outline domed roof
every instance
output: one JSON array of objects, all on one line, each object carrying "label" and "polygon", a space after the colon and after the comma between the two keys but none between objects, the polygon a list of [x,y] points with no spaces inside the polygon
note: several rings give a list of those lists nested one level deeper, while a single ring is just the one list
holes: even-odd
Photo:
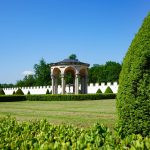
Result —
[{"label": "domed roof", "polygon": [[52,66],[68,65],[84,65],[88,67],[91,66],[87,63],[80,62],[78,59],[64,59],[64,60],[54,63],[49,64]]}]

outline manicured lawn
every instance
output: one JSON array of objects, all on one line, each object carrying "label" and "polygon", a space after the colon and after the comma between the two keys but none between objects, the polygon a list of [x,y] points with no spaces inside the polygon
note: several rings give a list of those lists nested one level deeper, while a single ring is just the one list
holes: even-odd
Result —
[{"label": "manicured lawn", "polygon": [[57,124],[65,123],[66,124],[72,124],[79,127],[87,127],[91,126],[95,123],[98,122],[102,123],[112,129],[114,127],[116,119],[116,113],[115,100],[92,100],[90,101],[50,101],[52,102],[44,101],[33,101],[13,102],[0,102],[0,116],[4,116],[8,114],[12,116],[18,118],[16,119],[22,121],[26,120],[41,119],[46,118],[50,123]]}]

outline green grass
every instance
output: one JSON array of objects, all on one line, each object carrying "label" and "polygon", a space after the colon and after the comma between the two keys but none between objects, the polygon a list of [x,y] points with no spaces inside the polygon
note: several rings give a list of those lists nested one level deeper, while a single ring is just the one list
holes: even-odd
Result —
[{"label": "green grass", "polygon": [[57,124],[63,124],[61,123],[69,124],[73,124],[74,126],[83,127],[88,127],[93,125],[94,123],[99,122],[107,126],[112,129],[114,127],[116,119],[116,111],[115,100],[93,100],[89,101],[39,101],[33,101],[13,102],[0,102],[0,116],[4,116],[9,114],[12,116],[17,118],[17,120],[21,121],[39,119],[43,119],[43,118],[47,119],[50,123]]}]

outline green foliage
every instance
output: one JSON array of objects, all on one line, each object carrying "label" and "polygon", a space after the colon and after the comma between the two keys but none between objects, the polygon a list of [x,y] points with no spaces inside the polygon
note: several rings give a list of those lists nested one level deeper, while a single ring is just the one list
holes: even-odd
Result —
[{"label": "green foliage", "polygon": [[69,59],[73,59],[73,60],[77,59],[77,58],[76,54],[71,54],[69,57]]},{"label": "green foliage", "polygon": [[22,87],[25,86],[30,86],[28,87],[33,86],[34,86],[36,82],[34,76],[35,75],[26,75],[23,80],[21,80],[17,81],[16,86]]},{"label": "green foliage", "polygon": [[50,85],[50,68],[49,64],[48,64],[43,60],[45,59],[41,59],[39,63],[40,64],[35,64],[34,67],[35,74],[36,86],[40,86],[45,85],[43,86]]},{"label": "green foliage", "polygon": [[96,93],[102,93],[101,89],[98,89]]},{"label": "green foliage", "polygon": [[14,84],[8,84],[4,83],[6,84],[0,84],[0,88],[11,88],[15,86]]},{"label": "green foliage", "polygon": [[73,126],[67,125],[56,125],[48,124],[50,123],[46,120],[40,120],[24,122],[20,122],[16,121],[16,119],[9,116],[4,118],[0,118],[0,131],[1,135],[0,140],[0,149],[9,149],[13,150],[20,149],[20,150],[25,149],[30,149],[35,150],[39,149],[43,150],[54,149],[61,149],[65,150],[74,149],[79,150],[83,149],[98,150],[100,149],[105,150],[113,150],[111,149],[118,150],[128,149],[135,150],[146,150],[150,149],[150,138],[146,137],[147,138],[144,138],[140,135],[135,135],[133,134],[122,139],[117,135],[113,136],[109,129],[106,127],[102,125],[98,124],[93,125],[92,127],[87,129],[79,128]]},{"label": "green foliage", "polygon": [[21,101],[25,101],[26,100],[26,96],[22,95],[6,95],[4,96],[0,96],[0,102],[10,102]]},{"label": "green foliage", "polygon": [[27,96],[29,95],[25,96],[27,97],[27,100],[32,101],[73,101],[78,100],[76,101],[85,100],[94,100],[109,99],[114,99],[116,98],[116,94],[79,94],[77,95],[31,95]]},{"label": "green foliage", "polygon": [[50,85],[51,83],[50,72],[50,68],[49,64],[46,63],[44,59],[41,59],[39,63],[40,64],[35,64],[34,66],[34,70],[35,74],[33,75],[26,75],[23,80],[21,80],[17,81],[16,85],[17,87],[20,86],[18,87],[30,86],[28,87],[33,86],[43,86]]},{"label": "green foliage", "polygon": [[13,101],[22,101],[26,100],[33,101],[74,101],[91,100],[99,100],[103,99],[101,100],[108,99],[114,99],[116,98],[116,94],[86,94],[70,95],[51,95],[51,91],[49,94],[41,95],[29,95],[31,94],[24,95],[18,94],[12,95],[0,96],[0,102],[3,101],[5,102],[10,101],[10,102]]},{"label": "green foliage", "polygon": [[104,93],[113,93],[112,89],[108,86],[105,91]]},{"label": "green foliage", "polygon": [[131,133],[142,134],[143,136],[150,135],[150,12],[149,14],[145,19],[141,27],[133,40],[123,61],[122,71],[121,72],[119,82],[119,88],[117,96],[117,105],[119,120],[119,125],[122,129],[121,132],[123,136],[131,134]]},{"label": "green foliage", "polygon": [[74,82],[74,77],[73,76],[75,75],[70,72],[67,72],[65,75],[65,83],[68,84],[73,84]]},{"label": "green foliage", "polygon": [[13,91],[12,95],[15,95],[16,93],[17,92]]},{"label": "green foliage", "polygon": [[89,82],[92,83],[110,82],[118,81],[120,72],[121,70],[121,65],[118,63],[110,61],[109,61],[104,65],[97,65],[99,64],[92,65],[94,66],[90,68],[89,71]]},{"label": "green foliage", "polygon": [[5,93],[3,89],[0,89],[0,95],[5,95]]},{"label": "green foliage", "polygon": [[[90,83],[94,83],[109,82],[118,81],[119,75],[121,69],[121,65],[118,63],[112,61],[108,61],[105,65],[93,65],[93,67],[89,68],[89,81]],[[34,86],[46,86],[51,84],[50,69],[50,65],[46,63],[44,59],[41,59],[39,63],[34,65],[34,70],[35,74],[33,75],[29,75],[25,76],[23,80],[18,80],[15,86],[19,87]],[[66,84],[70,84],[69,83],[73,84],[73,78],[74,74],[67,72],[65,76]],[[10,87],[14,87],[14,85],[12,84],[0,84],[0,88]],[[69,57],[69,59],[73,59],[74,61],[77,57],[76,54],[71,54]],[[61,79],[59,76],[58,80],[58,84],[61,84]]]},{"label": "green foliage", "polygon": [[15,95],[24,95],[23,91],[19,88],[16,92]]}]

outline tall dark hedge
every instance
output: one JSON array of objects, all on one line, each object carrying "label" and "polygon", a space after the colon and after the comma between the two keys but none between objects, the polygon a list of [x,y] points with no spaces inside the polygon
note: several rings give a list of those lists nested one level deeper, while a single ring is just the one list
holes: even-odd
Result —
[{"label": "tall dark hedge", "polygon": [[119,119],[118,121],[120,127],[122,127],[122,131],[121,132],[123,136],[133,133],[137,134],[141,134],[144,136],[150,135],[150,12],[146,18],[145,18],[141,27],[132,42],[123,61],[122,72],[121,70],[119,81],[119,87],[117,97],[117,107]]}]

